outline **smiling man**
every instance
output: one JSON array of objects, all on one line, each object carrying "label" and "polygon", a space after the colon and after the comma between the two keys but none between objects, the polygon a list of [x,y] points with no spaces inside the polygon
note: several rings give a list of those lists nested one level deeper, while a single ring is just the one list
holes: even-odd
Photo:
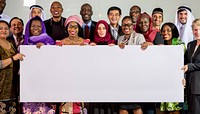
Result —
[{"label": "smiling man", "polygon": [[113,6],[109,8],[107,12],[107,16],[110,22],[110,30],[113,40],[114,38],[117,43],[117,41],[120,35],[121,37],[122,33],[121,26],[118,24],[121,17],[121,9],[120,8],[116,6]]},{"label": "smiling man", "polygon": [[141,8],[139,6],[135,5],[133,5],[130,9],[129,14],[133,21],[134,29],[135,31],[137,20],[138,18],[141,13]]},{"label": "smiling man", "polygon": [[51,4],[50,8],[50,12],[52,16],[53,17],[47,20],[45,20],[45,25],[47,34],[52,37],[54,41],[59,40],[61,40],[67,37],[67,33],[65,32],[65,28],[64,24],[66,19],[65,17],[62,17],[63,9],[62,4],[60,2],[56,1],[55,1]]},{"label": "smiling man", "polygon": [[163,9],[159,8],[155,8],[152,12],[152,18],[153,28],[160,30],[160,27],[163,21]]},{"label": "smiling man", "polygon": [[23,30],[24,26],[24,24],[22,19],[18,17],[13,17],[10,22],[9,24],[10,26],[10,30],[12,35],[11,35],[6,39],[11,43],[12,43],[16,50],[18,50],[19,45],[23,44],[24,37],[23,32],[24,28]]},{"label": "smiling man", "polygon": [[84,21],[83,27],[82,25],[83,31],[83,38],[86,39],[90,39],[91,42],[95,41],[94,40],[94,33],[96,25],[97,22],[93,21],[91,17],[92,17],[93,13],[92,6],[90,4],[86,3],[81,6],[80,15],[82,16],[82,20]]},{"label": "smiling man", "polygon": [[185,6],[182,6],[178,7],[176,14],[175,21],[175,25],[177,26],[180,36],[181,41],[185,43],[187,45],[189,42],[194,40],[194,38],[192,34],[192,29],[191,24],[192,26],[192,21],[194,20],[194,16],[192,15],[192,11],[189,7]]}]

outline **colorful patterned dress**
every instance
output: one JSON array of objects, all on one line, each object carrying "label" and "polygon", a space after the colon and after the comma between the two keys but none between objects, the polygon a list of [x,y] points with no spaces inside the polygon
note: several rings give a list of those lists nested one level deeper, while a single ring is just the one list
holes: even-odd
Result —
[{"label": "colorful patterned dress", "polygon": [[[18,75],[19,61],[15,61],[6,67],[2,69],[0,69],[0,114],[17,114],[17,108],[16,108],[18,104],[18,99],[17,99],[19,94],[18,93]],[[13,48],[12,44],[10,49],[6,49],[0,46],[0,60],[4,60],[11,57],[16,54],[14,47]]]}]

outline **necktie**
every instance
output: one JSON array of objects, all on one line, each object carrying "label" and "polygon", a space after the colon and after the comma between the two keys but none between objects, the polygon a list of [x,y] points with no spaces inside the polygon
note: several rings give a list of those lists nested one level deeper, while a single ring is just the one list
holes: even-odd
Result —
[{"label": "necktie", "polygon": [[85,27],[85,39],[90,39],[89,36],[89,26],[87,24]]},{"label": "necktie", "polygon": [[113,32],[113,36],[115,40],[117,40],[117,36],[118,34],[116,30],[114,29],[112,29]]},{"label": "necktie", "polygon": [[17,48],[19,46],[22,39],[22,37],[17,37]]}]

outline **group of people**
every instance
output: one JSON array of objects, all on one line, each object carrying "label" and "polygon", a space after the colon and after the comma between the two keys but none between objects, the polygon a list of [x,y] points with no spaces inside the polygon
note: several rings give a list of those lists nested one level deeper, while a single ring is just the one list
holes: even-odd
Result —
[{"label": "group of people", "polygon": [[[6,0],[0,0],[1,5],[0,6],[0,113],[5,114],[9,113],[12,114],[18,113],[29,114],[56,114],[60,113],[79,114],[81,113],[86,114],[133,114],[156,114],[154,113],[163,114],[187,114],[200,114],[200,85],[199,81],[200,67],[200,19],[194,19],[191,9],[186,6],[181,6],[177,8],[175,23],[169,22],[163,24],[163,17],[164,13],[162,8],[155,8],[152,12],[151,16],[145,12],[142,13],[140,6],[135,5],[130,8],[130,14],[124,17],[120,26],[119,22],[122,12],[120,8],[116,6],[110,7],[107,12],[107,16],[109,20],[109,23],[104,20],[100,20],[96,22],[92,20],[93,11],[91,5],[87,3],[83,4],[80,9],[81,18],[77,15],[72,15],[67,18],[62,16],[63,8],[62,4],[57,1],[52,2],[50,9],[52,16],[50,19],[45,19],[45,13],[43,8],[39,5],[32,5],[30,8],[29,20],[24,27],[24,21],[18,17],[10,18],[2,12],[6,5]],[[56,45],[60,46],[65,45],[89,45],[93,46],[100,45],[107,45],[112,46],[117,45],[123,49],[127,45],[141,45],[141,47],[144,51],[149,45],[183,45],[185,53],[183,71],[186,75],[183,84],[185,87],[185,102],[141,103],[83,103],[79,102],[47,103],[28,103],[30,102],[23,103],[19,103],[19,82],[20,78],[19,65],[19,61],[22,61],[25,56],[24,54],[20,53],[20,45],[35,45],[39,48],[44,45]]]}]

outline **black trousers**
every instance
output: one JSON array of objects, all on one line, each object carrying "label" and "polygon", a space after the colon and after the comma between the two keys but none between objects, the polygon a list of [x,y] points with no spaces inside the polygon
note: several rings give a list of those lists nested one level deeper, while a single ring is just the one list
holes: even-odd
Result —
[{"label": "black trousers", "polygon": [[188,101],[189,99],[189,110],[188,114],[200,114],[200,94],[190,94],[189,97]]}]

